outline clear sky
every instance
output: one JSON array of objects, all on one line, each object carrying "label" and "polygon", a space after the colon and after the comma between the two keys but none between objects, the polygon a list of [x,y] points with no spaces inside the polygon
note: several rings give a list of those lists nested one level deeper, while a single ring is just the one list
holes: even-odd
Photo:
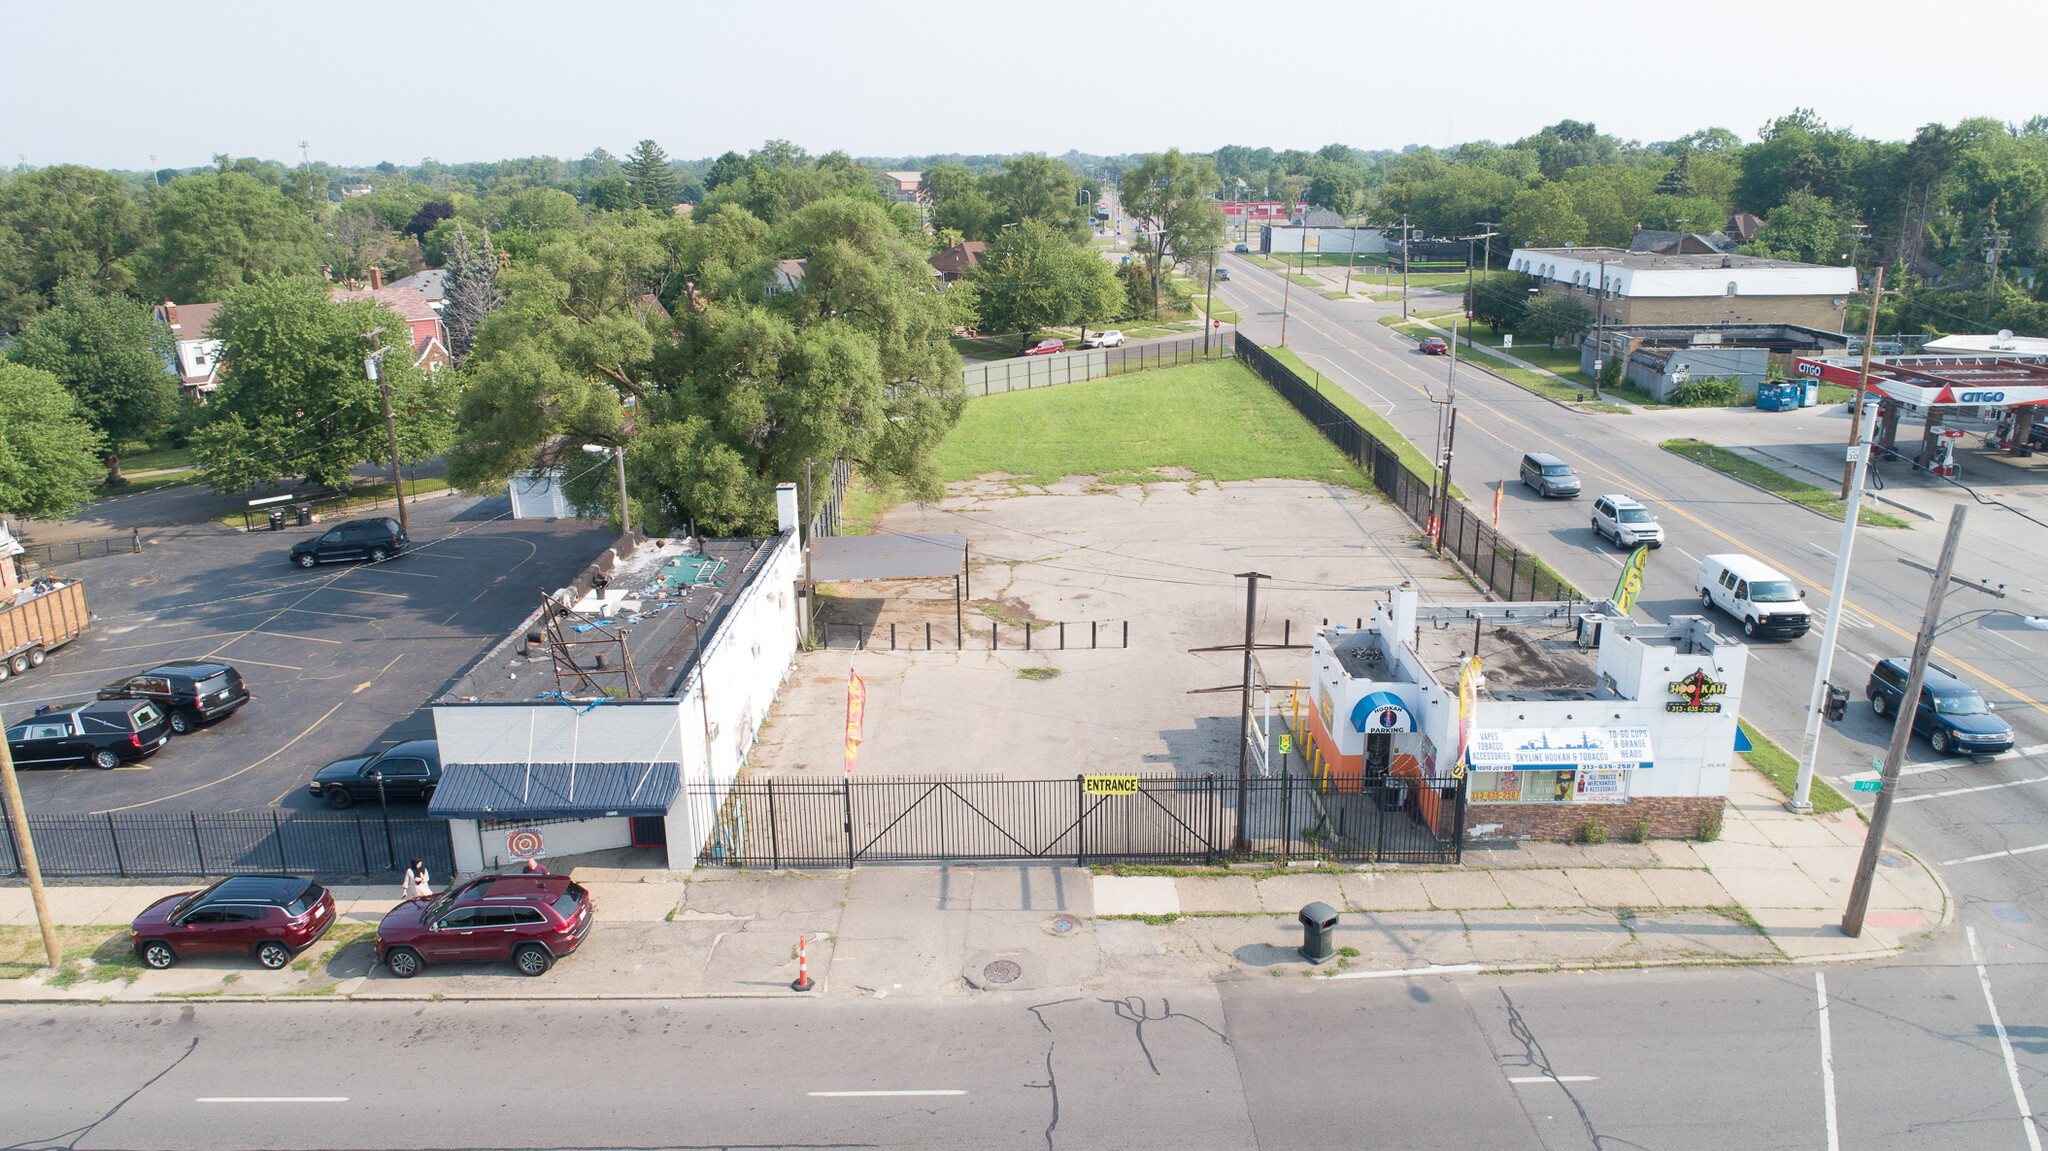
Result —
[{"label": "clear sky", "polygon": [[1314,148],[1336,141],[1367,149],[1518,138],[1566,117],[1627,139],[1660,140],[1718,124],[1748,139],[1771,117],[1807,105],[1830,123],[1883,139],[1907,138],[1920,124],[1985,114],[2015,123],[2048,111],[2048,85],[2036,65],[2048,18],[2040,0],[1665,3],[1606,0],[1390,4],[1271,0],[891,4],[805,0],[498,2],[357,0],[350,2],[59,3],[0,0],[0,161],[139,169],[203,165],[216,153],[296,161],[303,138],[315,157],[344,167],[435,158],[449,163],[543,154],[574,160],[600,145],[619,155],[649,136],[676,158],[700,158],[784,137],[811,151],[880,156],[1080,150],[1100,154],[1237,145]]}]

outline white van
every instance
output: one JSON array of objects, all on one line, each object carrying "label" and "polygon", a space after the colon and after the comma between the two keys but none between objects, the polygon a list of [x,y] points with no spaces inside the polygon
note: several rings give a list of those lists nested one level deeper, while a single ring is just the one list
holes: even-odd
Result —
[{"label": "white van", "polygon": [[1809,632],[1813,615],[1803,601],[1805,593],[1796,589],[1791,579],[1753,557],[1741,554],[1721,554],[1704,557],[1694,582],[1703,607],[1717,607],[1742,622],[1744,635],[1753,638],[1760,636],[1796,638]]}]

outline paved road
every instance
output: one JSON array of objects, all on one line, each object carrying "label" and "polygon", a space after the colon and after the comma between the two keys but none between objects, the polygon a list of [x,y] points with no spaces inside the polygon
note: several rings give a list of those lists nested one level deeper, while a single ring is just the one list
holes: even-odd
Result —
[{"label": "paved road", "polygon": [[[1656,618],[1701,611],[1690,582],[1702,554],[1748,551],[1797,578],[1815,609],[1825,606],[1840,526],[1656,448],[1658,439],[1683,433],[1687,412],[1605,415],[1569,410],[1484,373],[1463,368],[1458,383],[1459,422],[1454,476],[1479,509],[1488,507],[1490,481],[1507,477],[1501,527],[1583,588],[1600,595],[1613,585],[1623,553],[1592,536],[1585,499],[1546,502],[1512,481],[1521,453],[1548,449],[1570,460],[1584,477],[1588,492],[1625,491],[1651,504],[1666,527],[1670,541],[1650,565],[1640,608]],[[2039,894],[2048,878],[2048,849],[2048,823],[2048,632],[2026,630],[1997,616],[1948,631],[1937,645],[1937,660],[1977,683],[2017,728],[2022,753],[1987,762],[1945,761],[1916,739],[1892,836],[1936,863],[1961,859],[1943,872],[1966,904],[1964,922],[2019,940],[2048,958],[2048,904]],[[1839,777],[1866,771],[1891,730],[1863,705],[1861,689],[1876,658],[1907,654],[1925,601],[1928,577],[1898,560],[1932,565],[1941,547],[1941,527],[1859,531],[1847,601],[1849,608],[1833,679],[1856,694],[1849,718],[1823,735],[1822,773]],[[1375,322],[1387,308],[1294,291],[1289,299],[1289,346],[1332,381],[1373,406],[1427,453],[1436,441],[1436,398],[1445,395],[1446,358],[1421,356],[1410,341]],[[1800,641],[1757,643],[1743,713],[1784,747],[1798,748],[1819,640],[1819,628]],[[2048,568],[2048,532],[1997,509],[1979,508],[1959,574],[2035,584]],[[1246,334],[1265,343],[1277,339],[1283,290],[1278,275],[1228,255],[1234,279],[1221,290],[1241,311]],[[1997,603],[1960,589],[1949,596],[1948,614]],[[1819,438],[1846,439],[1831,426],[1815,428]]]},{"label": "paved road", "polygon": [[[1500,1151],[1637,1148],[1831,1148],[1831,1118],[1841,1147],[2028,1148],[2015,1085],[2038,1092],[2044,1066],[2042,982],[2008,966],[1980,970],[1966,960],[1955,965],[1638,971],[1510,977],[1448,976],[1352,981],[1252,978],[1210,986],[912,1000],[749,1000],[587,1003],[223,1004],[0,1008],[0,1077],[9,1100],[0,1124],[9,1146],[99,1148],[831,1147],[1283,1149],[1483,1147]],[[2016,1040],[2010,1065],[1994,1030],[1985,982]]]},{"label": "paved road", "polygon": [[171,743],[152,758],[117,770],[41,768],[20,773],[25,799],[39,813],[135,811],[159,814],[311,805],[303,786],[321,764],[390,742],[432,735],[431,717],[418,709],[482,651],[508,634],[539,602],[540,593],[563,585],[615,538],[594,521],[512,521],[505,497],[478,501],[452,496],[421,501],[411,508],[413,551],[383,565],[330,565],[306,573],[287,563],[288,546],[322,528],[244,534],[209,522],[149,532],[145,551],[57,565],[85,581],[97,622],[84,638],[57,652],[38,670],[0,683],[0,714],[15,722],[39,705],[78,701],[121,675],[169,658],[218,656],[236,665],[256,698],[233,716]]}]

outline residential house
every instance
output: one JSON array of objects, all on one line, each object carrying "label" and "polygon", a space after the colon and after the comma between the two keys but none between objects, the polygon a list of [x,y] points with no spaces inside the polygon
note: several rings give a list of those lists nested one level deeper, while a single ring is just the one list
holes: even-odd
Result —
[{"label": "residential house", "polygon": [[222,305],[214,303],[180,305],[168,300],[155,308],[156,318],[170,329],[175,346],[174,370],[178,373],[181,387],[188,397],[203,402],[219,384],[221,340],[208,338],[207,331]]},{"label": "residential house", "polygon": [[415,288],[438,311],[445,306],[448,271],[444,268],[427,269],[393,282],[390,286],[394,288]]},{"label": "residential house", "polygon": [[970,270],[979,265],[988,245],[983,241],[965,241],[951,247],[931,258],[929,262],[944,283],[949,283],[959,280]]},{"label": "residential house", "polygon": [[330,298],[339,304],[371,298],[396,314],[409,327],[415,366],[431,370],[448,365],[451,361],[447,334],[437,306],[429,301],[420,286],[402,282],[384,286],[380,270],[372,268],[369,288],[337,287],[330,292]]},{"label": "residential house", "polygon": [[802,289],[808,266],[808,261],[804,259],[784,259],[776,262],[767,291],[770,296],[796,292]]}]

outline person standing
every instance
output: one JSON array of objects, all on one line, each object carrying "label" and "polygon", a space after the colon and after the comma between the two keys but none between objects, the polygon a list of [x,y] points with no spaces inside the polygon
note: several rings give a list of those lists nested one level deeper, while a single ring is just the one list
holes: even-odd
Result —
[{"label": "person standing", "polygon": [[409,901],[431,898],[428,870],[422,860],[412,859],[404,875],[402,881],[402,897]]}]

